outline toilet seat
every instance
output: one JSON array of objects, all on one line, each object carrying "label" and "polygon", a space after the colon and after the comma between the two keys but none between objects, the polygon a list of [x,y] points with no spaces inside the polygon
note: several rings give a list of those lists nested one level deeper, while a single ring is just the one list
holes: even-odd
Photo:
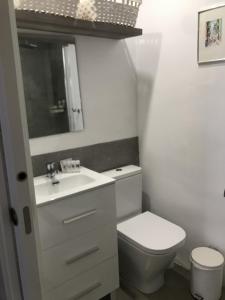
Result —
[{"label": "toilet seat", "polygon": [[160,255],[167,254],[174,251],[174,249],[184,243],[186,236],[186,234],[184,230],[178,226],[156,215],[149,212],[146,212],[121,223],[117,225],[117,230],[120,238],[126,240],[133,245],[146,253],[156,255]]}]

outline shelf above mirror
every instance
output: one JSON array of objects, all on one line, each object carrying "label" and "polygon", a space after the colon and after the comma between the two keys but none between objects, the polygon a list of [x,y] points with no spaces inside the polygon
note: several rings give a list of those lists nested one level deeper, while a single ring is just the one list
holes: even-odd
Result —
[{"label": "shelf above mirror", "polygon": [[29,11],[22,11],[16,10],[17,27],[20,29],[29,29],[41,31],[55,32],[65,34],[69,34],[89,36],[96,37],[112,39],[118,39],[118,40],[142,35],[142,29],[121,25],[113,24],[98,22],[94,22],[75,19],[68,17],[58,16],[42,13],[33,12]]}]

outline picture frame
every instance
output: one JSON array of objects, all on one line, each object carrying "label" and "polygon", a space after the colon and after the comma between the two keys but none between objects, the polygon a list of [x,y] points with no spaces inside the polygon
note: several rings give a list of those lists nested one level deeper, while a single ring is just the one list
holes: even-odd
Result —
[{"label": "picture frame", "polygon": [[212,63],[219,62],[225,62],[225,4],[219,6],[200,11],[198,13],[198,64]]}]

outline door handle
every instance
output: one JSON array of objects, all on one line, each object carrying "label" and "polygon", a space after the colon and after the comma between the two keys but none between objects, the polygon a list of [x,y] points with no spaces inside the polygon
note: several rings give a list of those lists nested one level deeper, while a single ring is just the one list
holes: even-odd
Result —
[{"label": "door handle", "polygon": [[63,220],[63,223],[66,225],[80,220],[88,217],[92,215],[96,214],[97,210],[95,209],[87,212],[73,217],[65,220]]},{"label": "door handle", "polygon": [[32,233],[32,228],[30,215],[30,211],[29,207],[25,206],[27,207],[24,207],[23,211],[24,223],[25,227],[25,231],[27,235]]},{"label": "door handle", "polygon": [[99,251],[100,250],[98,246],[95,246],[73,257],[68,259],[66,262],[67,265],[70,265],[74,263],[79,260],[84,258]]},{"label": "door handle", "polygon": [[80,292],[69,298],[67,299],[70,300],[77,300],[85,296],[98,288],[102,285],[100,282],[98,282],[96,283],[92,285],[91,285],[84,290]]},{"label": "door handle", "polygon": [[[23,208],[23,216],[24,220],[25,232],[27,234],[31,234],[32,230],[31,220],[30,216],[30,212],[29,207],[27,207],[27,206]],[[11,207],[9,210],[9,212],[10,218],[14,226],[18,226],[19,222],[19,219],[17,213],[15,209]]]}]

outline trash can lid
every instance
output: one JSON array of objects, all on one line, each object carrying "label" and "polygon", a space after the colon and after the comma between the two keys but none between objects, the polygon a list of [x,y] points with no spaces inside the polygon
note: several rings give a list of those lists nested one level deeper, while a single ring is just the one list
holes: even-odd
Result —
[{"label": "trash can lid", "polygon": [[220,267],[222,267],[224,263],[224,258],[222,254],[216,250],[206,247],[199,247],[201,248],[197,248],[192,251],[191,256],[192,260],[199,265],[204,268],[208,268],[212,269]]}]

